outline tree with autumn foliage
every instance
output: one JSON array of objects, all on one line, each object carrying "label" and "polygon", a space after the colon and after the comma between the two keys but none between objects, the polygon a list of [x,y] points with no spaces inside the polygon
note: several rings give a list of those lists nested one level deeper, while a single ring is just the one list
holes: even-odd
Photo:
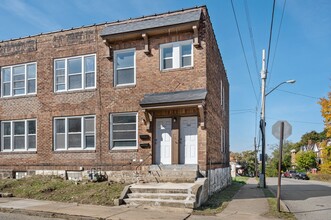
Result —
[{"label": "tree with autumn foliage", "polygon": [[[328,98],[321,98],[319,103],[322,107],[321,110],[322,115],[324,118],[325,127],[326,131],[326,137],[330,138],[331,136],[331,92],[328,93]],[[322,163],[320,166],[320,171],[323,173],[327,174],[331,174],[331,146],[327,146],[326,142],[323,142],[321,148],[322,146],[321,158],[322,156]]]},{"label": "tree with autumn foliage", "polygon": [[322,142],[320,146],[321,146],[321,157],[322,163],[319,168],[320,168],[321,173],[327,174],[331,174],[331,146],[327,146],[327,142],[325,141],[323,142]]},{"label": "tree with autumn foliage", "polygon": [[326,135],[327,137],[331,137],[331,92],[328,93],[328,98],[321,98],[319,102],[322,108],[321,107],[321,112],[324,119],[325,126],[326,132],[327,130]]}]

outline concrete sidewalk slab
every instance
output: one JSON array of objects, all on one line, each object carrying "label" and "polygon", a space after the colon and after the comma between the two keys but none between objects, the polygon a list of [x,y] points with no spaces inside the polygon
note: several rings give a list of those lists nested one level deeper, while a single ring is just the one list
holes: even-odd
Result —
[{"label": "concrete sidewalk slab", "polygon": [[22,214],[34,215],[46,217],[54,216],[55,217],[69,219],[98,219],[127,220],[135,219],[136,220],[168,219],[181,220],[186,219],[191,214],[192,210],[190,209],[163,207],[128,206],[115,206],[113,207],[107,206],[89,205],[73,203],[67,203],[48,201],[35,200],[31,199],[9,198],[0,198],[0,211],[14,212]]},{"label": "concrete sidewalk slab", "polygon": [[258,188],[257,182],[255,178],[250,178],[247,182],[238,192],[233,198],[233,199],[223,211],[216,216],[220,219],[241,219],[252,220],[273,219],[271,218],[262,216],[269,210],[269,205],[267,199],[264,194],[262,189]]}]

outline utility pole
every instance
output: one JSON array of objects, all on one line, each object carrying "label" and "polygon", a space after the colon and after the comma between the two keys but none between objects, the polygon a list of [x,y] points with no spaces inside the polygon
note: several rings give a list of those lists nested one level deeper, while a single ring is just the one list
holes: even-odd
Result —
[{"label": "utility pole", "polygon": [[265,125],[266,127],[265,120],[265,102],[266,94],[265,96],[267,74],[266,65],[266,58],[265,51],[263,48],[262,55],[262,64],[261,77],[262,81],[261,92],[262,96],[261,103],[261,112],[260,127],[262,135],[262,169],[260,175],[260,186],[261,188],[265,188],[266,187],[265,170],[265,151],[266,145],[265,136],[266,138],[265,131]]},{"label": "utility pole", "polygon": [[254,174],[256,178],[258,176],[257,169],[258,171],[257,160],[257,155],[258,151],[257,153],[256,137],[254,137],[254,156],[255,170],[254,171],[255,173]]}]

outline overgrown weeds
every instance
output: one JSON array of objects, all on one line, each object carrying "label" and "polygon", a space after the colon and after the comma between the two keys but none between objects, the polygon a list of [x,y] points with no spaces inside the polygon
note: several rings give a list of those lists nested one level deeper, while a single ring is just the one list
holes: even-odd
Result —
[{"label": "overgrown weeds", "polygon": [[8,179],[0,180],[0,192],[11,192],[15,197],[55,201],[64,202],[75,202],[85,204],[104,205],[113,206],[114,204],[113,200],[120,197],[120,195],[125,185],[116,183],[100,182],[93,183],[89,182],[84,182],[76,183],[72,181],[64,180],[62,178],[55,176],[37,176],[28,177],[20,179]]}]

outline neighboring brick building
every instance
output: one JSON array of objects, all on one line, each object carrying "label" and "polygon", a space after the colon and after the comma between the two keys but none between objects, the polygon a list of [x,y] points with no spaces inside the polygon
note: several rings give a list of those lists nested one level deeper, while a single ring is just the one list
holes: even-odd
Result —
[{"label": "neighboring brick building", "polygon": [[58,174],[66,175],[66,171],[88,171],[93,168],[108,172],[109,177],[133,173],[139,171],[148,173],[149,165],[156,164],[166,165],[183,164],[194,164],[203,176],[210,175],[217,181],[219,175],[228,175],[229,170],[229,84],[206,7],[199,7],[139,18],[59,31],[0,42],[1,91],[0,106],[1,134],[0,171],[3,176],[18,176],[33,173]]}]

